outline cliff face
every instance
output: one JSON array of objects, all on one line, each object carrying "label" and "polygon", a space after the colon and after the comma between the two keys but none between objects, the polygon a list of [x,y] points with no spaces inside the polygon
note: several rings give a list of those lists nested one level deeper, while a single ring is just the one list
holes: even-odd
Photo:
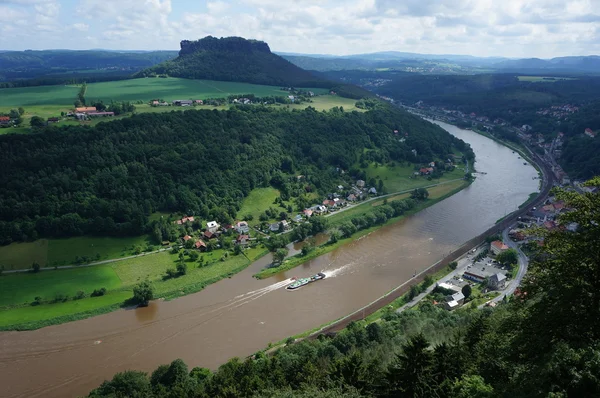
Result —
[{"label": "cliff face", "polygon": [[229,37],[220,39],[212,36],[208,36],[204,38],[196,41],[183,40],[180,44],[181,49],[179,53],[180,56],[191,54],[200,51],[219,51],[230,52],[247,53],[260,52],[270,54],[271,52],[267,43],[255,40],[249,40],[239,37]]}]

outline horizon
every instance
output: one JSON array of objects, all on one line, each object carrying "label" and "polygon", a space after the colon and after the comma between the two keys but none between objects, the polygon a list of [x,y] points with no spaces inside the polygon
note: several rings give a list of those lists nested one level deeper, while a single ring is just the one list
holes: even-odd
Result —
[{"label": "horizon", "polygon": [[534,6],[523,0],[507,0],[501,3],[484,4],[478,0],[410,1],[398,4],[389,0],[359,0],[348,2],[338,0],[283,3],[276,0],[255,0],[209,1],[199,4],[191,0],[145,0],[143,6],[108,0],[0,0],[0,12],[7,17],[0,28],[0,48],[4,51],[59,49],[83,50],[104,49],[111,51],[177,51],[181,40],[188,38],[193,40],[210,35],[217,37],[237,36],[266,41],[274,52],[342,56],[392,51],[434,55],[465,55],[478,57],[529,58],[547,59],[566,56],[586,56],[600,54],[600,13],[590,0],[568,0],[560,3],[550,0],[539,0]]}]

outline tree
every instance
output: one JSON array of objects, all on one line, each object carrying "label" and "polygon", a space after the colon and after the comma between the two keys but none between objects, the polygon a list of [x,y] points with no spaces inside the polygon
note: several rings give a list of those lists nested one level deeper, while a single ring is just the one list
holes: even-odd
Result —
[{"label": "tree", "polygon": [[490,385],[485,383],[484,379],[478,375],[465,375],[460,379],[455,381],[452,387],[452,396],[458,398],[490,398],[495,396],[494,390]]},{"label": "tree", "polygon": [[187,265],[183,262],[179,262],[176,267],[177,271],[180,275],[186,275],[187,273]]},{"label": "tree", "polygon": [[140,398],[152,396],[151,386],[146,374],[146,373],[138,371],[124,371],[126,372],[117,373],[111,381],[105,381],[96,389],[89,393],[89,397],[96,398],[107,397],[121,397]]},{"label": "tree", "polygon": [[429,192],[424,188],[416,188],[411,194],[411,198],[418,200],[425,200],[428,198],[429,194]]},{"label": "tree", "polygon": [[308,242],[304,242],[301,251],[302,256],[305,256],[314,251],[314,245],[312,242],[306,241]]},{"label": "tree", "polygon": [[456,261],[453,261],[448,264],[448,265],[451,270],[455,270],[457,268],[458,264]]},{"label": "tree", "polygon": [[189,258],[191,261],[195,261],[198,260],[199,256],[200,256],[198,252],[194,250],[189,252]]},{"label": "tree", "polygon": [[30,121],[30,126],[33,128],[42,128],[46,126],[46,123],[43,118],[42,118],[38,116],[33,116]]},{"label": "tree", "polygon": [[279,263],[280,263],[284,260],[288,253],[288,249],[286,248],[278,248],[273,254],[273,256],[274,262]]},{"label": "tree", "polygon": [[32,267],[32,269],[34,273],[38,273],[40,271],[41,267],[39,263],[37,262],[33,262]]},{"label": "tree", "polygon": [[25,113],[25,109],[23,107],[19,107],[18,110],[19,115],[23,115]]},{"label": "tree", "polygon": [[470,285],[468,284],[466,284],[461,290],[461,291],[465,298],[469,298],[470,297],[472,293],[472,289]]},{"label": "tree", "polygon": [[518,254],[516,250],[514,249],[509,249],[500,253],[496,256],[496,260],[501,264],[507,266],[511,266],[517,264],[518,260]]},{"label": "tree", "polygon": [[134,286],[133,291],[133,300],[141,306],[147,306],[150,300],[152,300],[154,296],[154,291],[153,287],[149,281],[146,280]]},{"label": "tree", "polygon": [[436,388],[436,384],[433,378],[432,370],[433,366],[433,353],[429,348],[429,344],[426,338],[421,334],[417,334],[409,339],[402,347],[402,353],[398,355],[388,372],[388,378],[393,396],[399,395],[409,397],[426,397],[437,396],[434,392]]}]

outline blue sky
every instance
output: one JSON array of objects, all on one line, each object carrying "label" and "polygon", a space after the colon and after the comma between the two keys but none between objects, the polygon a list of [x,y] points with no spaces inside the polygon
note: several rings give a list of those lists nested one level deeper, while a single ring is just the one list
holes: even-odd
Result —
[{"label": "blue sky", "polygon": [[66,0],[0,0],[0,49],[11,50],[62,48],[75,49],[105,48],[118,50],[135,49],[143,50],[164,49],[177,50],[181,39],[193,40],[206,36],[242,36],[266,41],[274,51],[309,53],[348,54],[393,50],[425,53],[466,54],[483,56],[539,57],[600,54],[600,0],[301,0]]}]

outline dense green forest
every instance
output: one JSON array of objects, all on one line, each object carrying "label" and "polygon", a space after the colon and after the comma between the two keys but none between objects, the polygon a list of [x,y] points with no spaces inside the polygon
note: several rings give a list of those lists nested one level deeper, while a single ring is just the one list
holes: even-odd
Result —
[{"label": "dense green forest", "polygon": [[567,120],[561,123],[559,129],[566,134],[566,142],[564,146],[560,160],[561,165],[564,169],[571,177],[579,179],[588,179],[595,175],[600,175],[600,137],[593,138],[587,137],[583,133],[587,127],[596,132],[600,132],[600,101],[596,101],[582,108]]},{"label": "dense green forest", "polygon": [[[44,237],[62,237],[86,234],[111,235],[136,235],[149,230],[148,216],[156,211],[179,212],[225,222],[233,221],[242,201],[254,187],[276,186],[287,198],[300,197],[308,191],[326,193],[336,186],[340,178],[336,168],[359,173],[356,165],[365,148],[369,149],[369,158],[383,163],[391,161],[421,163],[445,159],[454,148],[473,157],[468,145],[436,126],[389,105],[367,112],[344,112],[340,107],[324,113],[311,108],[301,111],[288,111],[256,106],[232,108],[227,111],[207,110],[135,115],[130,118],[101,123],[94,127],[71,126],[47,128],[39,134],[0,136],[2,163],[0,202],[0,244]],[[306,176],[307,184],[301,189],[290,188],[298,173]],[[404,143],[393,134],[393,129],[408,133]]]},{"label": "dense green forest", "polygon": [[[561,216],[561,223],[577,222],[579,226],[576,232],[559,229],[543,233],[545,242],[532,256],[529,270],[520,292],[496,308],[480,310],[472,308],[449,312],[427,300],[417,308],[400,313],[384,311],[381,321],[368,324],[357,322],[335,335],[320,335],[318,339],[299,342],[288,341],[286,346],[269,355],[260,352],[246,360],[232,359],[214,372],[198,367],[191,370],[180,359],[159,367],[150,375],[134,371],[119,373],[89,394],[91,398],[112,397],[322,397],[437,397],[482,398],[505,397],[600,397],[600,277],[598,271],[600,260],[600,193],[557,192],[557,196],[575,210]],[[591,185],[600,186],[599,177]]]},{"label": "dense green forest", "polygon": [[116,75],[131,74],[136,71],[176,57],[177,51],[125,52],[94,50],[79,51],[65,50],[53,50],[35,51],[30,50],[26,51],[14,51],[0,52],[0,82],[28,79],[39,82],[44,82],[48,80],[63,79],[69,76],[74,79],[78,75],[85,74],[97,75],[101,74]]}]

